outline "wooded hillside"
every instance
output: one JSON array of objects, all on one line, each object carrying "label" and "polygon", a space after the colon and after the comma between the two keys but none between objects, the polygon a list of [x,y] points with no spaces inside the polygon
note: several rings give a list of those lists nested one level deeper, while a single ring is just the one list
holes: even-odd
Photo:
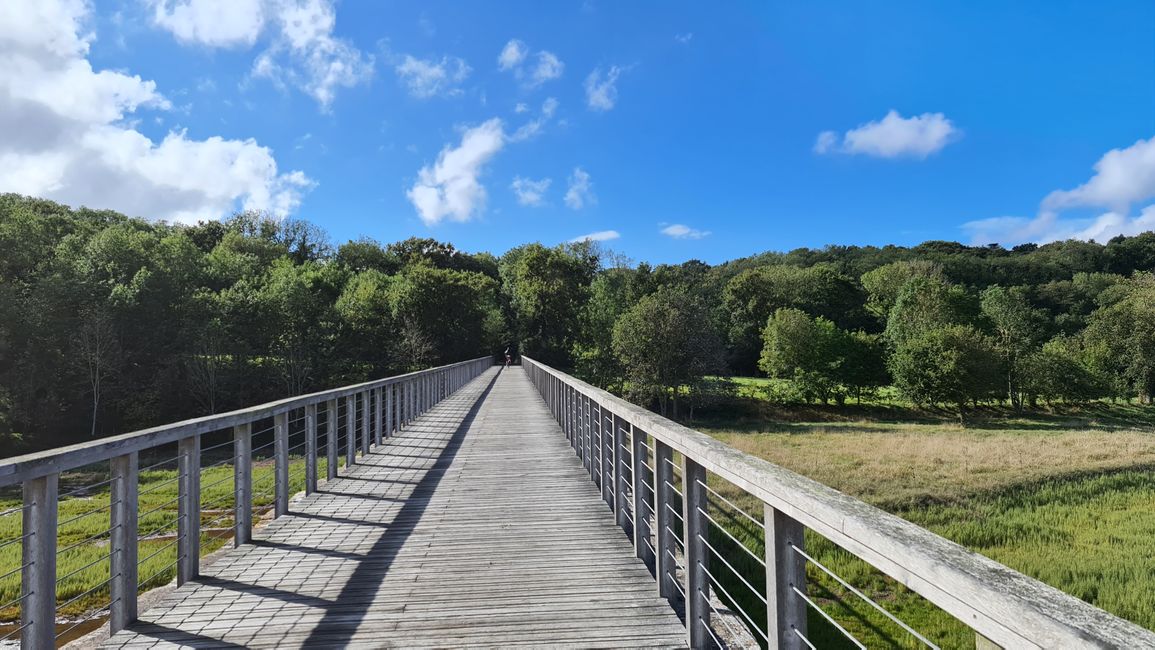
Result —
[{"label": "wooded hillside", "polygon": [[1040,403],[1111,398],[1151,399],[1155,379],[1155,233],[1103,243],[1071,241],[1006,249],[933,241],[913,247],[831,247],[767,253],[712,266],[694,260],[678,265],[631,264],[590,244],[523,245],[502,255],[464,253],[430,238],[383,244],[365,239],[334,245],[316,225],[300,220],[276,221],[249,213],[193,226],[167,225],[10,194],[0,196],[0,430],[3,455],[116,433],[312,390],[502,351],[508,345],[673,414],[718,397],[708,376],[770,374],[790,386],[779,399],[841,402],[892,383],[915,404],[941,404],[960,410],[992,400],[1027,409]]}]

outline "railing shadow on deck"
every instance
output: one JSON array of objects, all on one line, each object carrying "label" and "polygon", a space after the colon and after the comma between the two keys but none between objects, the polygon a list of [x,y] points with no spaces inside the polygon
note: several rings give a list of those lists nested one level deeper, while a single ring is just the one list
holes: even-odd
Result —
[{"label": "railing shadow on deck", "polygon": [[[179,586],[199,577],[203,540],[223,540],[215,531],[231,532],[234,546],[252,543],[253,517],[267,511],[279,518],[290,511],[292,453],[304,463],[304,489],[307,495],[317,491],[320,478],[337,479],[343,459],[346,473],[394,434],[493,366],[492,357],[477,359],[295,397],[0,461],[0,486],[21,485],[24,505],[0,513],[13,533],[0,540],[0,547],[18,550],[19,565],[0,567],[3,577],[20,576],[19,596],[0,609],[19,608],[20,625],[0,638],[0,643],[17,639],[24,648],[52,648],[78,626],[97,617],[108,616],[111,634],[138,620],[138,590],[161,584],[174,571]],[[142,497],[158,489],[144,480],[145,473],[174,464],[176,479],[158,481],[175,489],[178,498],[141,513]],[[179,514],[164,527],[177,527],[175,538],[149,554],[140,551],[159,529],[141,533],[141,518],[170,515],[173,509]],[[103,513],[109,528],[58,548],[60,527]],[[109,504],[60,521],[60,504],[70,496],[98,494],[106,492]],[[57,597],[64,581],[83,571],[103,572],[104,578],[78,595]],[[108,479],[61,491],[61,474],[82,468],[108,472]],[[202,491],[225,481],[233,481],[232,507],[207,503],[202,517]],[[272,482],[271,504],[256,504],[254,472],[258,465]],[[57,614],[67,606],[86,608],[84,619],[61,632],[56,626]],[[95,559],[84,555],[82,568],[57,567],[86,549],[85,544],[96,545]],[[175,555],[175,561],[140,581],[140,568],[150,561],[154,567]],[[224,468],[230,476],[202,485],[201,475]],[[164,457],[163,462],[141,464],[141,453]],[[442,472],[439,468],[424,475],[433,483]],[[256,436],[273,438],[266,444],[254,446]],[[292,447],[291,440],[299,435],[305,440]],[[201,445],[205,437],[214,436],[209,445]]]},{"label": "railing shadow on deck", "polygon": [[[365,557],[373,560],[372,564],[360,563],[338,596],[337,601],[344,604],[339,615],[328,607],[324,616],[304,643],[305,647],[325,645],[341,646],[351,641],[356,627],[343,624],[349,611],[348,602],[363,602],[358,623],[364,621],[372,599],[357,599],[353,594],[367,588],[375,588],[381,585],[403,543],[413,531],[429,503],[431,497],[444,476],[444,471],[452,462],[460,448],[465,435],[472,425],[485,400],[500,375],[500,369],[479,394],[431,468],[424,475],[392,520],[404,522],[401,526],[387,527],[385,532],[367,553]],[[342,624],[325,625],[338,616],[342,619]],[[383,451],[388,453],[388,446]]]}]

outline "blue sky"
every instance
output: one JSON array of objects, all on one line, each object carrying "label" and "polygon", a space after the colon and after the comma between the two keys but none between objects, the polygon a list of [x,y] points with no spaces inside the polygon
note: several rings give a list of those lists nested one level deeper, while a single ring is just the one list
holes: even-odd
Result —
[{"label": "blue sky", "polygon": [[1009,244],[1074,237],[1099,239],[1155,228],[1155,7],[1149,2],[733,2],[418,3],[312,0],[19,0],[0,9],[0,97],[0,129],[15,135],[0,143],[0,188],[153,218],[190,221],[249,207],[302,217],[323,226],[337,242],[364,235],[386,242],[413,236],[433,236],[468,250],[502,251],[529,240],[552,244],[599,232],[611,248],[640,261],[675,262],[693,258],[714,262],[768,250],[835,244],[911,244],[932,238]]}]

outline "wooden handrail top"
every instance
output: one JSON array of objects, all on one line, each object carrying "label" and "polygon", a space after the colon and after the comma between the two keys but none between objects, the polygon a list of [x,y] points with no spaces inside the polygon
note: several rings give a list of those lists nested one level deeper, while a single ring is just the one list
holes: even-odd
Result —
[{"label": "wooden handrail top", "polygon": [[911,589],[986,638],[1005,648],[1155,648],[1155,634],[940,536],[928,530],[804,476],[738,450],[700,432],[687,428],[580,380],[524,356],[523,365],[543,371],[571,389],[597,402],[601,407],[731,483],[806,526]]},{"label": "wooden handrail top", "polygon": [[274,401],[228,412],[166,424],[101,439],[14,457],[0,461],[0,488],[54,473],[66,471],[126,454],[176,442],[180,439],[220,430],[266,418],[305,406],[405,382],[415,378],[464,366],[482,361],[491,357],[479,357],[474,359],[405,374]]}]

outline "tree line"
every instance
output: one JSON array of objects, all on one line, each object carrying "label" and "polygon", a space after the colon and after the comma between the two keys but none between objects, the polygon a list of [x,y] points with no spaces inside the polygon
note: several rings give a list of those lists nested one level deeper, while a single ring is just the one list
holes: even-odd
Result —
[{"label": "tree line", "polygon": [[44,448],[395,373],[515,349],[676,417],[726,397],[716,376],[765,374],[782,380],[779,399],[830,402],[861,399],[890,384],[915,403],[965,409],[988,401],[1025,409],[1055,401],[1080,402],[1102,398],[1151,400],[1155,383],[1155,233],[1115,238],[1105,244],[1075,241],[1007,248],[934,241],[911,247],[834,246],[757,255],[713,266],[696,261],[673,265],[634,264],[592,244],[522,245],[499,256],[459,251],[447,243],[417,238],[384,245],[366,238],[334,245],[320,228],[304,220],[275,220],[251,213],[194,225],[172,225],[9,194],[0,198],[0,453]]}]

